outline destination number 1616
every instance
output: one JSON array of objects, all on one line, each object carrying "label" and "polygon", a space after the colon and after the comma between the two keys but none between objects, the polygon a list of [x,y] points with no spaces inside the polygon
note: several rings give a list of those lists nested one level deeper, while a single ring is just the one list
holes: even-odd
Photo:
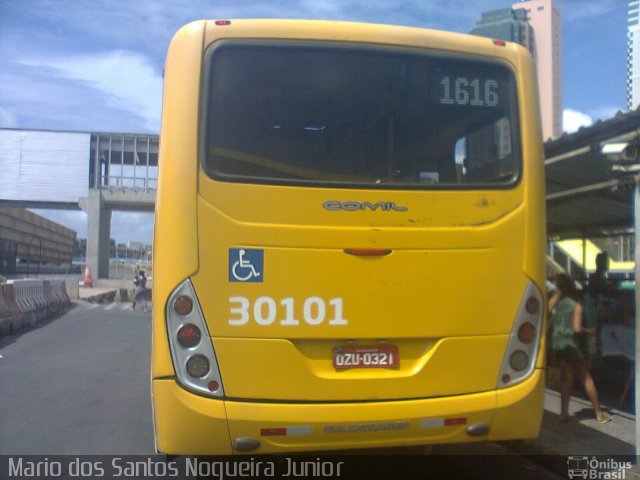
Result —
[{"label": "destination number 1616", "polygon": [[277,323],[283,326],[297,326],[303,323],[314,326],[320,325],[326,322],[331,326],[343,326],[348,325],[348,320],[343,317],[343,298],[333,298],[326,302],[323,298],[314,296],[305,299],[302,303],[300,312],[294,298],[285,298],[278,301],[268,296],[259,297],[252,303],[248,298],[240,296],[229,297],[230,311],[229,326],[245,326],[252,320],[259,325],[268,326]]}]

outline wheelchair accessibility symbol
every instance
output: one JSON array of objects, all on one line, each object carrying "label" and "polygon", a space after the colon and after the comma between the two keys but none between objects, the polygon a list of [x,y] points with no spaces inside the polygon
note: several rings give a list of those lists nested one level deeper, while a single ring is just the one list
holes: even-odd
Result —
[{"label": "wheelchair accessibility symbol", "polygon": [[264,251],[260,249],[242,249],[231,248],[229,251],[229,282],[263,282],[264,274]]}]

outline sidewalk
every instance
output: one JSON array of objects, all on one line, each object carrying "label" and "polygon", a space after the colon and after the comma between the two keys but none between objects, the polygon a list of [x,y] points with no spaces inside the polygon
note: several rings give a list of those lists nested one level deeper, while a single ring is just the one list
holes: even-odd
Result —
[{"label": "sidewalk", "polygon": [[[605,424],[598,424],[595,420],[594,412],[590,402],[574,396],[571,400],[569,410],[571,421],[563,423],[559,421],[560,405],[560,393],[548,388],[545,392],[543,425],[539,436],[536,440],[517,449],[524,454],[536,456],[537,460],[565,478],[570,478],[568,466],[582,458],[587,462],[613,462],[614,468],[599,467],[593,471],[594,477],[585,476],[580,478],[607,478],[640,479],[640,466],[635,455],[635,415],[612,407],[603,400],[602,408],[612,416],[612,421]],[[634,463],[629,469],[615,467],[615,461],[625,462],[630,461]],[[592,474],[586,470],[582,470],[585,475]],[[590,463],[582,463],[589,468]]]},{"label": "sidewalk", "polygon": [[569,409],[571,420],[565,423],[559,422],[560,404],[560,393],[548,388],[545,393],[545,410],[541,432],[539,437],[535,443],[542,453],[547,454],[567,456],[572,455],[635,455],[635,415],[611,407],[603,402],[603,409],[611,414],[613,420],[605,424],[598,424],[595,419],[594,412],[590,402],[576,397],[572,397]]}]

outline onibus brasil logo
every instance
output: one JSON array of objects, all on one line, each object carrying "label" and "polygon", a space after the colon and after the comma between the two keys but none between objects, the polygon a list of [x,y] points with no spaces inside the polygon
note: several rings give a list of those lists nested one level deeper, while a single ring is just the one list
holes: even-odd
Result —
[{"label": "onibus brasil logo", "polygon": [[611,480],[626,479],[626,471],[632,467],[632,462],[609,458],[604,459],[593,456],[569,456],[567,461],[568,475],[569,479],[579,478],[583,479]]}]

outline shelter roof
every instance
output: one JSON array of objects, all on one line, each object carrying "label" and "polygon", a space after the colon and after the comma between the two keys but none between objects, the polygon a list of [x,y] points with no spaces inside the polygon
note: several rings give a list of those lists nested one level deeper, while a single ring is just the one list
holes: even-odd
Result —
[{"label": "shelter roof", "polygon": [[605,236],[628,231],[634,227],[633,212],[633,199],[637,176],[640,171],[640,109],[628,112],[619,112],[611,119],[597,122],[593,125],[550,141],[545,144],[545,162],[547,201],[547,220],[548,236],[557,238]]}]

